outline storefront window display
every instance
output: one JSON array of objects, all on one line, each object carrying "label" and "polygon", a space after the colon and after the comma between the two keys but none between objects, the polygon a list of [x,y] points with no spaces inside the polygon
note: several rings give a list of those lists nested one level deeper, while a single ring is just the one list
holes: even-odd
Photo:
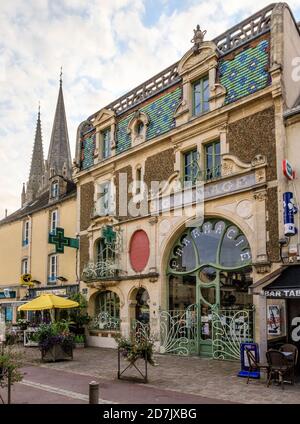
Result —
[{"label": "storefront window display", "polygon": [[227,221],[213,218],[207,220],[199,227],[186,229],[171,251],[168,270],[169,278],[169,310],[185,310],[195,304],[198,315],[198,334],[201,354],[201,345],[208,355],[211,350],[216,333],[220,334],[220,328],[224,331],[231,331],[241,335],[241,328],[248,340],[252,338],[253,321],[253,314],[249,317],[246,312],[252,309],[252,296],[248,294],[248,288],[251,284],[251,250],[247,239],[237,226]]}]

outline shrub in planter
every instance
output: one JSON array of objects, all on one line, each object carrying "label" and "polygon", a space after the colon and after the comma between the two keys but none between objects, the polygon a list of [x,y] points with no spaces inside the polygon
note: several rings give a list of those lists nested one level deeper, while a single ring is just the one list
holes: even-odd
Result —
[{"label": "shrub in planter", "polygon": [[81,348],[85,347],[85,336],[82,334],[76,334],[74,340],[76,349],[77,348]]},{"label": "shrub in planter", "polygon": [[136,361],[136,360],[140,358],[144,359],[147,358],[147,360],[151,365],[155,366],[157,365],[153,357],[154,349],[154,341],[150,337],[146,337],[140,338],[132,336],[129,338],[125,338],[121,336],[116,336],[115,339],[118,345],[119,350],[120,350],[123,357],[127,360],[132,363]]},{"label": "shrub in planter", "polygon": [[69,328],[69,323],[66,321],[61,321],[50,324],[42,324],[36,334],[36,335],[42,355],[42,360],[49,361],[54,361],[66,359],[73,359],[74,336],[70,333]]}]

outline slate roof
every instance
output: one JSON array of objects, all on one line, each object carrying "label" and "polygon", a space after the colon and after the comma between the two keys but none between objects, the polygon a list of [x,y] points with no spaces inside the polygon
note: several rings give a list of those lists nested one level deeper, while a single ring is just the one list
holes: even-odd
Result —
[{"label": "slate roof", "polygon": [[55,205],[75,196],[76,196],[76,184],[68,180],[67,185],[67,189],[65,194],[59,197],[58,201],[51,201],[49,204],[49,189],[43,193],[36,199],[31,202],[22,208],[21,208],[0,221],[0,226],[9,223],[17,221],[27,216],[46,208],[52,207]]}]

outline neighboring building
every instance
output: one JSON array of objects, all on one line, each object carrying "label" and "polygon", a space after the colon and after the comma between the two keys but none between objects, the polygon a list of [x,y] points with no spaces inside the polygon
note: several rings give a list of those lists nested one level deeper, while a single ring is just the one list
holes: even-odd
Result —
[{"label": "neighboring building", "polygon": [[[38,114],[37,124],[29,178],[26,189],[24,184],[22,194],[22,208],[0,221],[0,309],[8,322],[15,322],[17,315],[17,305],[43,292],[48,291],[64,295],[78,291],[78,283],[76,275],[76,258],[78,250],[65,248],[63,254],[56,252],[56,245],[48,243],[49,233],[55,234],[57,228],[63,228],[65,235],[74,238],[76,233],[76,187],[72,179],[72,166],[63,94],[61,80],[60,85],[49,150],[48,159],[44,162],[40,110]],[[21,284],[23,275],[25,282]],[[29,273],[29,279],[24,275]]]},{"label": "neighboring building", "polygon": [[[299,267],[299,241],[288,221],[291,217],[283,215],[283,193],[299,190],[298,178],[292,182],[282,173],[282,161],[289,158],[298,172],[300,167],[297,143],[299,128],[298,117],[288,112],[296,104],[300,94],[300,84],[292,75],[294,57],[300,57],[300,41],[299,28],[287,3],[278,3],[268,6],[211,41],[203,41],[204,34],[198,27],[195,31],[192,48],[175,64],[89,117],[78,128],[75,178],[80,213],[78,220],[80,236],[80,273],[83,287],[87,292],[90,313],[95,316],[89,339],[91,345],[114,346],[112,334],[120,328],[123,335],[128,335],[132,327],[149,324],[152,332],[157,334],[160,352],[210,356],[221,359],[239,359],[241,341],[254,341],[259,344],[262,359],[267,347],[281,340],[291,340],[295,319],[300,316],[300,290],[294,292],[295,304],[293,315],[288,315],[288,299],[270,300],[266,291],[275,278],[283,278],[286,265],[282,255],[288,241],[295,247],[287,253],[291,274],[296,273]],[[196,213],[196,188],[204,184],[204,222],[194,220]],[[299,285],[300,279],[285,278],[285,287]],[[160,182],[161,186],[148,190],[154,180]],[[183,204],[187,207],[183,216],[180,210]],[[286,127],[294,118],[294,125]],[[130,211],[125,211],[129,202]]]}]

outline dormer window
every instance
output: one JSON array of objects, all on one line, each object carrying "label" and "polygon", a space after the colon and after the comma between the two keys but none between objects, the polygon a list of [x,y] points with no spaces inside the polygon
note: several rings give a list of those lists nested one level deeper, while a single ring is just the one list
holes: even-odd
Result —
[{"label": "dormer window", "polygon": [[136,133],[139,137],[140,136],[143,134],[144,128],[144,123],[142,121],[138,121],[136,125]]},{"label": "dormer window", "polygon": [[111,130],[112,129],[108,128],[102,131],[101,130],[102,148],[102,158],[105,159],[111,156]]},{"label": "dormer window", "polygon": [[54,181],[53,183],[52,181],[51,188],[51,198],[54,199],[58,198],[59,194],[59,185],[58,181]]},{"label": "dormer window", "polygon": [[146,141],[147,129],[148,124],[149,126],[149,119],[147,114],[143,112],[137,111],[134,114],[133,118],[129,121],[127,132],[131,135],[132,145],[133,146],[137,145],[145,141]]},{"label": "dormer window", "polygon": [[193,106],[192,104],[193,110],[193,116],[197,116],[205,113],[209,111],[209,81],[208,76],[206,76],[196,81],[192,84],[192,92]]}]

